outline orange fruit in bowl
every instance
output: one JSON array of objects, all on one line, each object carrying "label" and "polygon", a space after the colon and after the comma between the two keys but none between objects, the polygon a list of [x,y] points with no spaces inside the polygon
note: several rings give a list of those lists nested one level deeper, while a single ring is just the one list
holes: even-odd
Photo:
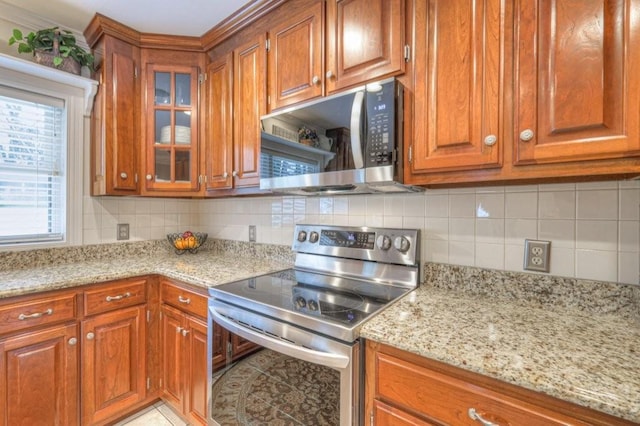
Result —
[{"label": "orange fruit in bowl", "polygon": [[188,248],[195,248],[197,244],[197,242],[195,236],[192,235],[187,238],[187,242]]},{"label": "orange fruit in bowl", "polygon": [[185,248],[185,241],[183,238],[179,238],[175,240],[174,244],[177,249],[181,250]]}]

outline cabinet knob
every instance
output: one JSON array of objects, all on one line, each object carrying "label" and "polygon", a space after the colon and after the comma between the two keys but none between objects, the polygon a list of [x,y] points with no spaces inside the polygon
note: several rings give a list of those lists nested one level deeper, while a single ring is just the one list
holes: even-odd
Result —
[{"label": "cabinet knob", "polygon": [[226,172],[224,172],[222,176],[222,177],[226,179],[228,177],[228,173]]},{"label": "cabinet knob", "polygon": [[88,332],[86,336],[87,340],[93,340],[95,338],[95,334],[92,332]]},{"label": "cabinet knob", "polygon": [[334,76],[334,75],[333,71],[327,71],[326,74],[326,78],[329,79],[333,78]]},{"label": "cabinet knob", "polygon": [[75,346],[77,343],[77,338],[73,337],[68,340],[68,344],[71,346]]},{"label": "cabinet knob", "polygon": [[122,179],[126,179],[128,178],[128,174],[126,172],[122,172],[121,171],[120,176]]},{"label": "cabinet knob", "polygon": [[533,130],[529,129],[525,129],[527,130],[523,130],[520,134],[520,140],[524,142],[527,142],[533,139],[534,135],[534,134]]},{"label": "cabinet knob", "polygon": [[150,174],[147,174],[146,176],[146,180],[151,181],[153,178],[154,177]]},{"label": "cabinet knob", "polygon": [[232,176],[235,177],[238,175],[238,172],[234,170],[232,173]]},{"label": "cabinet knob", "polygon": [[316,85],[320,82],[320,78],[317,76],[313,76],[312,80],[312,84]]},{"label": "cabinet knob", "polygon": [[484,140],[484,144],[487,146],[491,146],[495,145],[497,141],[497,137],[494,135],[487,135]]},{"label": "cabinet knob", "polygon": [[176,328],[176,333],[181,333],[183,329],[182,327],[178,326]]},{"label": "cabinet knob", "polygon": [[186,337],[188,335],[189,331],[185,329],[182,329],[181,333],[183,337]]}]

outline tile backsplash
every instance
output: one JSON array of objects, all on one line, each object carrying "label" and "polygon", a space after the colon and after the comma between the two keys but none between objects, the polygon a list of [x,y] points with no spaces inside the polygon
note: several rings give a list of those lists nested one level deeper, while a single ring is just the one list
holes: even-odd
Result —
[{"label": "tile backsplash", "polygon": [[324,224],[418,228],[422,230],[422,260],[432,262],[523,272],[524,239],[551,240],[551,274],[558,276],[640,284],[640,181],[609,181],[604,182],[428,190],[419,194],[364,195],[325,197],[297,197],[283,196],[197,200],[174,200],[108,197],[100,198],[86,197],[84,203],[84,244],[115,241],[116,223],[130,223],[132,240],[163,239],[166,233],[189,229],[208,232],[211,238],[248,241],[248,225],[257,225],[257,242],[287,245],[291,244],[295,224],[304,222]]}]

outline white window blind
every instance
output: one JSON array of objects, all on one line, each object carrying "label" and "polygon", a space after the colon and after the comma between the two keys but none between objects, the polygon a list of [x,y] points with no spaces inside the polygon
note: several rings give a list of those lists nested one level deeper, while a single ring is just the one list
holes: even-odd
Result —
[{"label": "white window blind", "polygon": [[61,241],[65,238],[66,174],[66,114],[64,100],[0,85],[0,244],[10,244],[36,242]]}]

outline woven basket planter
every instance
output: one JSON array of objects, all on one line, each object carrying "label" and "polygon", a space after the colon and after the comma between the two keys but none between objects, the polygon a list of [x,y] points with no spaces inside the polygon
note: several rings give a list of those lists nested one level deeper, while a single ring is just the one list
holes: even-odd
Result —
[{"label": "woven basket planter", "polygon": [[36,49],[34,52],[35,61],[40,64],[65,71],[74,74],[79,75],[81,70],[81,64],[71,57],[64,57],[62,62],[58,67],[54,63],[54,57],[60,56],[59,51],[59,41],[56,37],[53,42],[53,50],[51,51],[40,50]]}]

